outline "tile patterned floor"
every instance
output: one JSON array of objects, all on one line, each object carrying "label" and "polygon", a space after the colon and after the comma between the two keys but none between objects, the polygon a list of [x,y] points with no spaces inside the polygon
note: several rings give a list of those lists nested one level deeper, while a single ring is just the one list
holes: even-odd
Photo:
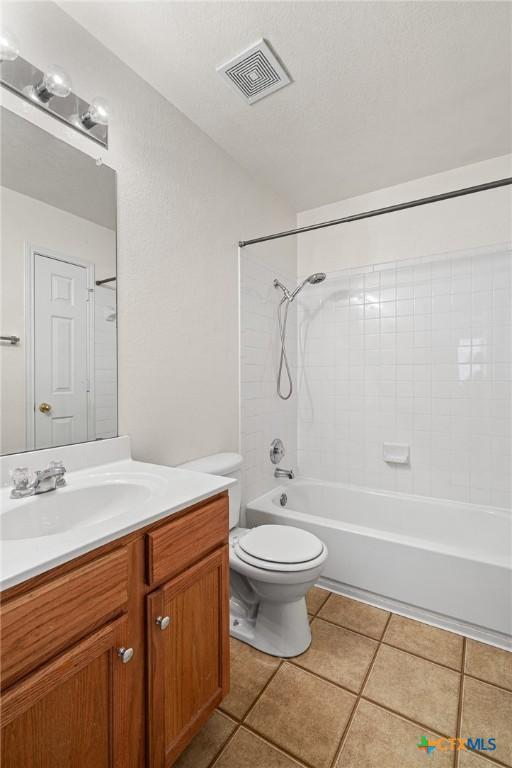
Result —
[{"label": "tile patterned floor", "polygon": [[[282,660],[266,655],[232,638],[232,690],[176,764],[176,768],[424,768],[435,764],[435,768],[512,768],[512,654],[314,587],[307,596],[313,639],[309,650],[293,660]],[[423,735],[431,739],[456,736],[495,737],[497,749],[489,753],[437,751],[429,757],[415,746]]]}]

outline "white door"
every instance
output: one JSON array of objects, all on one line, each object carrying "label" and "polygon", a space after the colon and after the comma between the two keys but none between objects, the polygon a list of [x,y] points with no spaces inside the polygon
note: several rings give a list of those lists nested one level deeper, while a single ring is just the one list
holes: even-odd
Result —
[{"label": "white door", "polygon": [[88,302],[87,271],[85,267],[72,264],[36,253],[34,268],[34,382],[35,404],[34,413],[35,435],[35,449],[80,442],[88,440]]}]

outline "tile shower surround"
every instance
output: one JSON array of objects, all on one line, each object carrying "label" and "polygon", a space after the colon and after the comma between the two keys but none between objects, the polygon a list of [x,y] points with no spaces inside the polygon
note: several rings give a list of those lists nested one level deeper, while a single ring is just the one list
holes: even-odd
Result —
[{"label": "tile shower surround", "polygon": [[[450,254],[331,272],[324,283],[298,299],[298,466],[301,475],[327,480],[503,507],[511,506],[511,355],[512,254],[503,246],[461,254]],[[403,442],[411,445],[411,466],[389,466],[382,460],[382,442]]]}]

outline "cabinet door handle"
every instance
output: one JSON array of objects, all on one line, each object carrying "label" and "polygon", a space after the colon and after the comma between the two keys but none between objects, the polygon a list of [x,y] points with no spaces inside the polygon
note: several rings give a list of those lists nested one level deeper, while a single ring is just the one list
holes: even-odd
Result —
[{"label": "cabinet door handle", "polygon": [[134,653],[133,648],[128,648],[122,647],[117,649],[117,653],[123,664],[130,662],[133,657]]},{"label": "cabinet door handle", "polygon": [[169,625],[171,620],[169,616],[158,616],[155,620],[155,622],[159,627],[161,630],[165,630]]}]

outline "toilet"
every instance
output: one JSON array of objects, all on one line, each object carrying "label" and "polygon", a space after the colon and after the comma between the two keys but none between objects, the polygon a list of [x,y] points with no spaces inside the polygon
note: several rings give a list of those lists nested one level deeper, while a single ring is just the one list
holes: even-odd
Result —
[{"label": "toilet", "polygon": [[230,632],[232,636],[266,653],[282,657],[292,657],[303,653],[311,644],[311,633],[306,606],[305,595],[321,575],[328,554],[326,546],[314,535],[297,527],[278,525],[263,525],[252,529],[240,528],[241,496],[241,476],[242,456],[236,453],[220,453],[182,464],[180,468],[233,478],[238,481],[229,491],[229,529],[230,591]]}]

